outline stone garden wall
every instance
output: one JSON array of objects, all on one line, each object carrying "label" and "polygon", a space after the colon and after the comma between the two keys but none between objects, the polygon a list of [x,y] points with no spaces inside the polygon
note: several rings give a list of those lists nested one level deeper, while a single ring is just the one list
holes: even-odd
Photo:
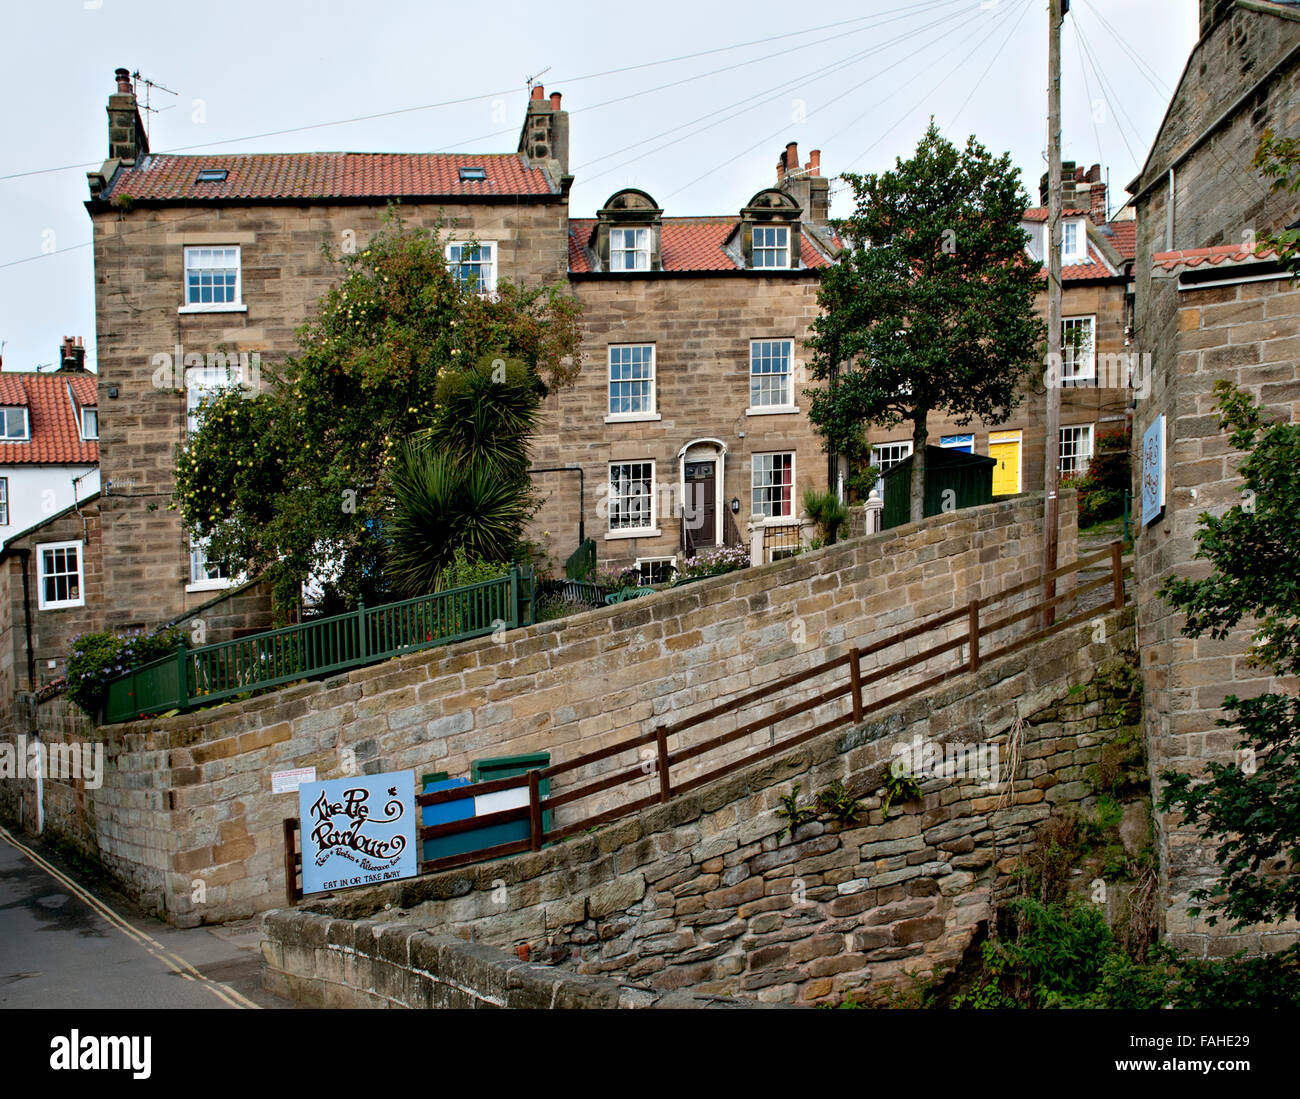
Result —
[{"label": "stone garden wall", "polygon": [[[1036,827],[1053,814],[1086,813],[1096,804],[1103,766],[1117,748],[1140,744],[1141,715],[1131,609],[1100,611],[1096,622],[1064,631],[840,731],[640,814],[536,853],[304,902],[300,908],[271,913],[264,920],[264,975],[267,986],[312,1003],[397,1003],[426,1007],[429,998],[411,973],[436,971],[446,956],[436,956],[430,937],[457,936],[531,961],[517,971],[607,978],[620,985],[593,1006],[625,1006],[678,989],[790,1005],[905,993],[917,981],[951,973],[990,925],[997,903],[1015,892],[1018,859],[1036,847]],[[783,835],[782,798],[796,792],[801,806],[837,782],[864,799],[861,817],[848,823],[821,816]],[[883,773],[897,757],[922,781],[921,796],[882,812]],[[387,968],[379,986],[368,986],[376,971],[352,960],[379,952]],[[1138,827],[1126,839],[1136,856],[1149,834]]]},{"label": "stone garden wall", "polygon": [[[46,817],[89,855],[100,857],[133,895],[174,923],[220,922],[254,914],[284,903],[283,819],[297,814],[296,794],[272,794],[272,772],[314,766],[318,780],[400,769],[466,775],[473,760],[543,751],[556,763],[707,709],[737,694],[896,634],[907,626],[1015,586],[1041,567],[1041,499],[1017,497],[662,592],[630,602],[410,656],[208,710],[92,730],[72,717],[63,701],[39,705],[32,724],[45,738],[94,737],[105,744],[104,786],[65,797],[47,784],[46,802],[70,807]],[[1062,562],[1075,557],[1074,493],[1062,495]],[[768,744],[766,730],[731,746],[731,755]],[[827,688],[820,678],[783,698],[793,703]],[[737,724],[734,714],[707,727],[717,733]],[[729,757],[722,752],[698,760],[712,768]],[[591,774],[570,773],[567,782],[587,781]],[[805,715],[808,723],[828,717],[820,710]],[[584,816],[606,806],[580,804]],[[693,773],[683,768],[673,781],[687,781]],[[892,681],[876,697],[906,684]]]}]

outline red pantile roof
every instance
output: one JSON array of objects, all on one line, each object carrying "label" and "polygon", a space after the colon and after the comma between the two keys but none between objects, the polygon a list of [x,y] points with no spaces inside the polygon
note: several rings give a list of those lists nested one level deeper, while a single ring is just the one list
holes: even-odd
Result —
[{"label": "red pantile roof", "polygon": [[[741,220],[736,216],[712,218],[663,218],[661,224],[661,259],[664,271],[720,271],[745,269],[723,249]],[[585,273],[593,271],[586,247],[597,221],[593,219],[570,219],[569,256],[571,272]],[[805,235],[801,234],[801,258],[804,268],[825,268],[831,263]]]},{"label": "red pantile roof", "polygon": [[1110,240],[1123,259],[1129,260],[1134,259],[1136,254],[1136,219],[1131,220],[1111,222],[1101,226],[1101,230]]},{"label": "red pantile roof", "polygon": [[1243,244],[1227,244],[1206,248],[1178,250],[1156,253],[1153,257],[1153,266],[1172,272],[1180,267],[1193,268],[1208,265],[1232,265],[1278,257],[1275,248],[1262,244],[1250,249]]},{"label": "red pantile roof", "polygon": [[[1118,275],[1107,263],[1090,239],[1088,245],[1089,262],[1082,264],[1062,265],[1062,281],[1114,278]],[[1031,222],[1047,222],[1049,210],[1045,207],[1033,207],[1026,209],[1022,219]],[[1089,218],[1089,211],[1081,209],[1063,209],[1062,217]],[[1047,276],[1045,266],[1039,277],[1045,280]],[[1117,249],[1124,255],[1123,251],[1116,244]]]},{"label": "red pantile roof", "polygon": [[24,442],[0,442],[0,466],[12,464],[97,464],[99,459],[97,440],[82,440],[79,424],[81,406],[97,406],[96,386],[97,378],[92,374],[2,372],[0,376],[0,407],[27,407],[30,439]]},{"label": "red pantile roof", "polygon": [[[300,153],[296,154],[147,155],[135,166],[121,170],[101,195],[105,200],[125,196],[138,200],[233,201],[244,199],[319,199],[398,196],[552,195],[560,192],[541,167],[528,167],[519,154]],[[480,167],[486,169],[486,180],[464,181],[458,177],[461,167]],[[207,169],[226,170],[227,179],[216,182],[198,182],[199,171]]]}]

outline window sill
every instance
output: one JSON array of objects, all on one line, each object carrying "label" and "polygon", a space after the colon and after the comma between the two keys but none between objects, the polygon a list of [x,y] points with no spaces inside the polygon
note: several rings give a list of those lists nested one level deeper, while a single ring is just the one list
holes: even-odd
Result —
[{"label": "window sill", "polygon": [[605,540],[613,540],[639,538],[658,537],[662,535],[662,531],[658,528],[637,528],[605,532]]},{"label": "window sill", "polygon": [[246,304],[238,303],[210,303],[206,304],[198,304],[184,305],[178,308],[178,314],[236,313],[246,313],[248,308]]},{"label": "window sill", "polygon": [[45,603],[38,606],[39,611],[54,610],[84,607],[85,605],[84,599],[80,599],[73,601],[66,601],[49,603]]},{"label": "window sill", "polygon": [[223,579],[219,580],[208,580],[186,584],[185,588],[186,592],[204,592],[225,590],[235,586],[236,582],[230,579]]},{"label": "window sill", "polygon": [[662,421],[662,415],[657,413],[641,413],[609,414],[604,417],[604,423],[608,424],[619,423],[653,422]]},{"label": "window sill", "polygon": [[800,412],[800,407],[793,405],[787,406],[770,406],[750,407],[745,410],[745,415],[750,416],[775,415],[788,414],[796,414]]}]

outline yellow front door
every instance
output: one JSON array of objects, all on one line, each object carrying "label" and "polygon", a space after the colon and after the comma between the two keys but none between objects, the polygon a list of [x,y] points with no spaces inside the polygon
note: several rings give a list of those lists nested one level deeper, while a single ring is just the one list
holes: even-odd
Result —
[{"label": "yellow front door", "polygon": [[994,496],[1015,494],[1021,492],[1020,463],[1021,435],[1019,431],[991,433],[989,439],[989,456],[998,461],[993,473],[992,491]]}]

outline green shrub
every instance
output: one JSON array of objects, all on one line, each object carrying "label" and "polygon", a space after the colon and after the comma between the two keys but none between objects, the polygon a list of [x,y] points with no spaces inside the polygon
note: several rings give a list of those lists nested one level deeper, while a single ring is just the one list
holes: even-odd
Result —
[{"label": "green shrub", "polygon": [[1081,529],[1105,520],[1119,517],[1123,510],[1124,493],[1131,488],[1130,432],[1111,432],[1098,438],[1096,452],[1089,464],[1087,473],[1072,482],[1078,493],[1078,524]]},{"label": "green shrub", "polygon": [[71,642],[66,671],[66,695],[89,714],[97,717],[107,697],[108,683],[135,668],[175,652],[181,638],[179,630],[173,628],[152,634],[121,634],[105,631],[74,636]]},{"label": "green shrub", "polygon": [[841,533],[848,528],[849,516],[848,508],[832,490],[821,492],[808,488],[803,495],[803,509],[819,530],[821,542],[826,545],[834,545]]},{"label": "green shrub", "polygon": [[1008,937],[982,944],[982,967],[974,987],[950,1001],[953,1008],[1083,1008],[1147,1010],[1166,1007],[1190,1009],[1300,1008],[1300,945],[1269,955],[1247,958],[1242,954],[1217,960],[1185,959],[1165,944],[1152,945],[1144,962],[1132,959],[1112,934],[1101,908],[1077,899],[1045,904],[1025,896],[1011,903],[1012,926]]}]

